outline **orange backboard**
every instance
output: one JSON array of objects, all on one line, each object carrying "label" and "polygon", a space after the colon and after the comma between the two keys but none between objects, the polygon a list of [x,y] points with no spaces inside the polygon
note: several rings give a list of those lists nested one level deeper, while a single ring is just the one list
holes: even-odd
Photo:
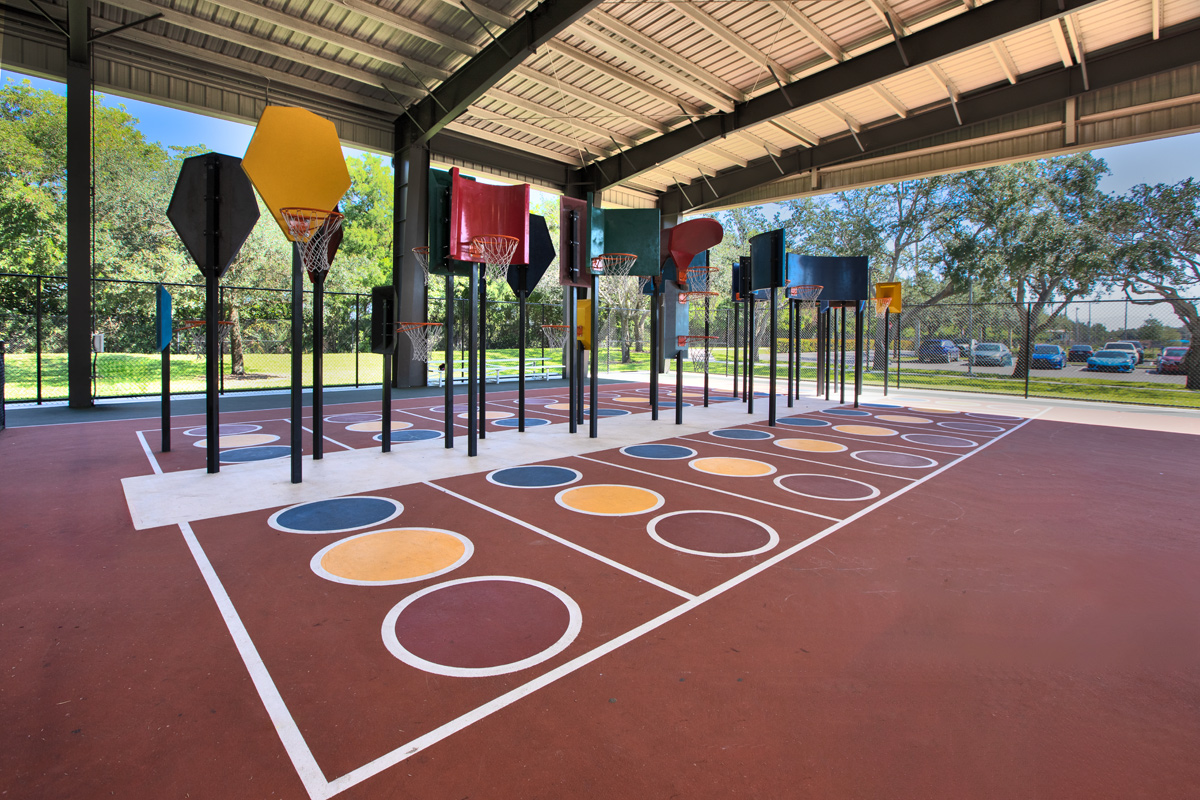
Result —
[{"label": "orange backboard", "polygon": [[300,108],[276,106],[268,106],[261,116],[242,162],[242,168],[286,236],[289,232],[280,214],[280,208],[297,207],[328,211],[334,209],[351,184],[350,178],[336,130],[331,121]]},{"label": "orange backboard", "polygon": [[902,309],[901,289],[902,285],[900,282],[877,282],[875,285],[875,297],[880,298],[887,297],[892,298],[888,308],[891,313],[900,313]]}]

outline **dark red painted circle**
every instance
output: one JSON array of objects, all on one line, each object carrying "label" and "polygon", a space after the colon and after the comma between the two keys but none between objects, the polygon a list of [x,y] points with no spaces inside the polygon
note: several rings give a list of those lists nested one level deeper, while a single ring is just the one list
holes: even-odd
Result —
[{"label": "dark red painted circle", "polygon": [[725,515],[695,512],[671,515],[660,519],[655,526],[655,533],[664,540],[680,548],[707,553],[743,553],[765,547],[771,540],[768,531],[755,521]]},{"label": "dark red painted circle", "polygon": [[497,667],[532,657],[551,647],[567,632],[570,612],[560,599],[539,587],[514,581],[484,580],[470,583],[452,584],[418,598],[400,613],[394,629],[399,643],[415,656],[442,666],[475,669]]},{"label": "dark red painted circle", "polygon": [[805,474],[806,475],[788,475],[779,479],[780,486],[813,497],[841,500],[865,499],[873,495],[870,487],[837,476]]}]

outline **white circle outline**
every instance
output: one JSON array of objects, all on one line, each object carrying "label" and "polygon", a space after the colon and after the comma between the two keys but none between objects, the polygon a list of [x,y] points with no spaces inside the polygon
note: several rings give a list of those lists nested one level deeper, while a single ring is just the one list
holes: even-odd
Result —
[{"label": "white circle outline", "polygon": [[[720,477],[743,478],[756,478],[767,477],[774,474],[778,471],[774,465],[754,459],[742,458],[734,456],[703,456],[688,462],[688,466],[694,470],[704,474],[715,475]],[[756,464],[761,464],[768,467],[770,471],[765,473],[750,475],[741,475],[712,472],[695,466],[695,462],[707,459],[721,459],[750,462]]]},{"label": "white circle outline", "polygon": [[[389,528],[362,532],[336,541],[319,550],[310,561],[310,567],[315,574],[324,579],[341,584],[360,586],[380,586],[404,584],[424,581],[447,573],[459,567],[472,557],[474,550],[473,543],[466,537],[458,533],[444,529],[428,527],[406,527],[404,528]],[[336,547],[355,539],[385,533],[389,531],[430,531],[448,535],[460,541],[464,546],[464,554],[452,564],[436,571],[415,577],[391,580],[372,581],[347,578],[330,572],[321,566],[322,557]]]},{"label": "white circle outline", "polygon": [[681,460],[687,458],[691,458],[697,455],[699,451],[680,445],[657,445],[676,447],[688,451],[689,455],[672,456],[667,458],[639,455],[627,452],[627,448],[634,447],[652,446],[656,443],[641,443],[630,445],[620,448],[619,452],[629,457],[647,460]]},{"label": "white circle outline", "polygon": [[853,422],[846,425],[838,426],[833,426],[834,431],[851,435],[864,436],[876,438],[884,438],[899,435],[899,432],[891,429],[876,425],[858,425],[858,427],[871,427],[881,431],[889,431],[885,433],[866,433],[842,430],[842,428],[855,425]]},{"label": "white circle outline", "polygon": [[[933,420],[911,414],[878,414],[875,419],[889,424],[910,425],[918,425],[933,424]],[[907,419],[896,421],[898,417],[903,417]]]},{"label": "white circle outline", "polygon": [[1015,423],[1024,421],[1028,418],[1018,416],[1011,414],[1001,414],[986,412],[965,412],[966,416],[978,419],[982,419],[994,422],[1008,422]]},{"label": "white circle outline", "polygon": [[[707,432],[716,438],[745,441],[767,441],[775,438],[774,434],[764,431],[760,431],[751,429],[735,428],[718,429]],[[727,431],[746,431],[757,434],[761,434],[754,437],[730,436],[723,436],[720,434]]]},{"label": "white circle outline", "polygon": [[872,412],[855,409],[835,408],[820,409],[819,413],[840,417],[859,418],[872,416]]},{"label": "white circle outline", "polygon": [[[572,485],[582,479],[582,473],[572,468],[555,465],[521,465],[517,467],[506,467],[490,471],[484,476],[488,482],[506,489],[520,489],[524,490],[537,489],[549,489]],[[573,473],[575,477],[562,483],[558,483],[545,486],[522,486],[502,483],[494,479],[494,475],[499,472],[517,468],[532,467],[547,467],[558,469],[566,470]]]},{"label": "white circle outline", "polygon": [[[962,448],[977,447],[979,443],[961,436],[951,436],[947,434],[927,433],[923,433],[906,434],[902,435],[902,439],[911,443],[926,447],[945,448]],[[909,436],[940,436],[944,438],[956,439],[967,444],[939,444],[910,439]]]},{"label": "white circle outline", "polygon": [[[262,430],[262,426],[249,423],[222,423],[228,425],[245,426],[251,430],[241,431],[240,434],[247,434]],[[197,433],[194,431],[205,431],[206,426],[199,426],[190,428],[184,431],[184,435],[195,437],[206,437],[206,432]],[[218,425],[218,434],[220,437],[220,425]],[[240,435],[238,434],[226,434],[229,435]]]},{"label": "white circle outline", "polygon": [[[220,451],[220,462],[225,464],[236,465],[252,463],[282,459],[290,456],[290,445],[264,444],[262,445],[254,445]],[[249,461],[239,459],[235,460],[228,460],[224,457],[240,453],[252,451],[258,449],[268,447],[280,447],[288,451],[279,455],[261,459],[253,459]]]},{"label": "white circle outline", "polygon": [[[840,476],[823,473],[794,473],[786,475],[781,475],[774,480],[775,485],[780,489],[799,496],[815,499],[839,502],[859,502],[873,499],[880,495],[880,490],[872,485],[864,482]],[[855,483],[867,487],[873,493],[865,497],[847,498],[836,498],[809,494],[783,486],[780,481],[790,477],[801,477],[804,476],[830,478]]]},{"label": "white circle outline", "polygon": [[[382,434],[382,419],[377,420],[372,420],[346,424],[346,430],[352,432],[357,432],[370,433],[370,429],[357,428],[358,425],[370,425],[376,422],[381,423],[378,427]],[[412,423],[402,420],[393,420],[389,423],[393,426],[399,425],[402,427],[392,427],[391,430],[405,430],[413,427]]]},{"label": "white circle outline", "polygon": [[[908,453],[897,453],[896,451],[878,450],[863,450],[851,452],[851,457],[862,462],[876,466],[905,469],[928,469],[938,465],[937,461],[927,456]],[[885,464],[871,461],[865,458],[860,458],[860,453],[864,454],[869,453],[884,453],[905,455],[919,458],[923,458],[931,462],[927,465],[907,465]]]},{"label": "white circle outline", "polygon": [[[618,517],[635,516],[652,512],[657,510],[665,504],[665,498],[659,493],[653,490],[642,487],[623,484],[586,484],[578,486],[572,486],[562,490],[555,495],[555,502],[560,506],[573,512],[594,516],[607,517]],[[649,508],[637,511],[614,513],[590,511],[575,508],[566,504],[562,498],[565,493],[586,487],[593,488],[613,487],[633,489],[646,492],[657,498],[656,504]]]},{"label": "white circle outline", "polygon": [[844,452],[850,448],[837,442],[826,442],[842,448],[839,450],[805,450],[801,448],[795,448],[787,446],[784,442],[799,441],[811,441],[824,442],[827,440],[815,439],[810,439],[802,437],[790,437],[778,439],[774,443],[775,445],[792,452],[801,452],[815,454],[834,454]]},{"label": "white circle outline", "polygon": [[[977,422],[950,421],[937,423],[938,426],[951,430],[968,433],[997,433],[1002,432],[1007,429],[1001,426]],[[963,429],[959,427],[953,427],[956,426],[969,425],[973,425],[977,426],[977,430]]]},{"label": "white circle outline", "polygon": [[[381,629],[384,645],[391,654],[405,664],[430,673],[451,677],[486,677],[512,673],[546,661],[566,649],[576,638],[582,627],[582,615],[579,606],[569,595],[555,587],[532,579],[491,575],[465,578],[439,583],[416,592],[395,605],[385,616]],[[475,668],[453,667],[432,662],[415,655],[400,643],[395,632],[395,626],[400,614],[412,603],[426,595],[452,586],[483,581],[500,581],[526,584],[545,590],[561,601],[568,610],[569,618],[567,629],[555,643],[541,652],[518,661],[496,666]]]},{"label": "white circle outline", "polygon": [[[431,441],[444,438],[444,432],[432,429],[418,428],[411,428],[403,429],[396,431],[392,431],[392,433],[398,433],[406,430],[411,431],[417,431],[430,430],[437,434],[436,436],[406,441],[402,439],[400,440],[392,439],[392,443],[399,443],[401,444]],[[373,441],[377,441],[382,442],[383,433],[381,432],[371,437]]]},{"label": "white circle outline", "polygon": [[[374,421],[381,421],[382,415],[377,413],[367,412],[346,412],[344,413],[334,414],[324,417],[324,421],[333,424],[343,424],[348,425]],[[338,418],[348,416],[370,416],[374,419],[364,420],[361,419],[354,422],[346,422]]]},{"label": "white circle outline", "polygon": [[[484,417],[489,421],[503,419],[508,419],[516,416],[511,412],[505,412],[491,410],[484,412],[493,416]],[[470,411],[457,413],[456,417],[460,419],[469,419]]]},{"label": "white circle outline", "polygon": [[[404,510],[403,504],[399,501],[388,497],[368,495],[345,495],[300,503],[278,510],[269,517],[267,523],[271,528],[284,532],[308,535],[318,535],[349,532],[360,530],[385,523],[399,516]],[[365,524],[340,529],[336,529],[316,531],[290,528],[279,522],[278,518],[290,510],[317,503],[343,499],[373,499],[385,501],[395,506],[394,512],[385,518]]]},{"label": "white circle outline", "polygon": [[[614,412],[612,413],[602,413],[598,416],[601,418],[612,418],[629,415],[633,413],[631,410],[622,408],[614,409],[609,409],[601,408],[600,412]],[[585,418],[590,417],[590,412],[585,412]]]},{"label": "white circle outline", "polygon": [[[259,447],[267,445],[280,440],[280,436],[273,434],[256,434],[252,432],[232,434],[225,434],[218,438],[218,449],[223,448],[220,443],[220,439],[226,436],[244,436],[255,435],[269,437],[263,441],[252,444],[240,445],[225,445],[224,449],[229,450],[250,447]],[[194,442],[193,446],[200,448],[207,448],[207,437]]]},{"label": "white circle outline", "polygon": [[[771,526],[747,516],[730,512],[714,510],[691,509],[669,512],[655,517],[647,523],[647,533],[656,541],[662,545],[680,552],[708,557],[730,558],[751,556],[769,551],[779,544],[780,538],[778,534]],[[674,544],[666,540],[657,533],[657,524],[663,519],[682,514],[712,514],[732,517],[748,521],[759,526],[768,533],[768,541],[765,545],[753,550],[739,552],[714,552],[694,550]]]},{"label": "white circle outline", "polygon": [[[491,421],[492,423],[503,428],[515,428],[520,426],[519,418],[515,417],[503,418]],[[538,427],[550,424],[549,420],[543,418],[531,417],[525,417],[525,427]]]},{"label": "white circle outline", "polygon": [[[777,424],[787,425],[791,428],[816,428],[829,427],[834,424],[828,420],[812,417],[794,416],[792,417],[782,417],[776,420]],[[802,424],[791,420],[799,420],[797,419],[810,420],[813,422]]]}]

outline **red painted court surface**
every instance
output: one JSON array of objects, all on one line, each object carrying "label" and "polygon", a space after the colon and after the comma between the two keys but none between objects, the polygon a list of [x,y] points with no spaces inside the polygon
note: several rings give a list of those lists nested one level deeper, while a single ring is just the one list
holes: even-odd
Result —
[{"label": "red painted court surface", "polygon": [[[772,426],[737,401],[685,408],[683,429],[668,407],[652,422],[643,385],[606,386],[600,408],[632,412],[600,420],[600,440],[566,433],[563,391],[530,392],[529,418],[547,420],[546,431],[522,434],[491,419],[476,461],[434,439],[398,443],[381,456],[372,404],[326,406],[326,469],[426,470],[429,475],[331,495],[318,477],[291,489],[286,458],[223,466],[221,476],[204,475],[203,418],[178,418],[172,453],[159,453],[156,419],[12,428],[0,433],[3,572],[0,797],[439,798],[1184,798],[1200,796],[1200,499],[1200,423],[1194,415],[1112,411],[970,396],[886,398],[857,410],[805,399]],[[222,414],[223,458],[288,441],[285,414],[258,411]],[[442,431],[440,398],[407,398],[393,404],[400,430]],[[514,393],[489,392],[489,411],[516,414]],[[528,464],[518,457],[534,439],[558,451]],[[136,528],[149,503],[174,524]]]}]

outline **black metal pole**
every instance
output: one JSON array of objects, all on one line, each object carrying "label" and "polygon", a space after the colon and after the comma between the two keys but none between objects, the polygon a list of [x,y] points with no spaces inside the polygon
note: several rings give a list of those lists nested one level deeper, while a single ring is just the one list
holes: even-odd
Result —
[{"label": "black metal pole", "polygon": [[579,356],[577,306],[577,286],[569,285],[567,298],[568,306],[567,313],[569,329],[567,339],[565,357],[568,364],[569,394],[569,432],[573,434],[577,432],[578,418]]},{"label": "black metal pole", "polygon": [[519,397],[518,432],[525,432],[526,378],[526,353],[527,296],[526,298],[527,266],[518,266],[519,280],[519,328],[518,337],[519,359]]},{"label": "black metal pole", "polygon": [[591,292],[591,317],[590,356],[591,364],[590,387],[589,391],[591,408],[589,426],[589,438],[598,438],[599,401],[598,394],[598,373],[599,317],[598,276],[593,273]]},{"label": "black metal pole", "polygon": [[468,332],[468,368],[467,372],[468,416],[468,456],[473,457],[478,455],[478,438],[477,417],[478,413],[476,380],[478,375],[477,369],[479,360],[478,339],[479,285],[479,265],[475,262],[470,262]]},{"label": "black metal pole", "polygon": [[840,358],[839,363],[839,377],[840,403],[845,404],[845,381],[846,359],[846,308],[844,304],[840,311],[840,330],[839,345],[840,349],[839,354]]},{"label": "black metal pole", "polygon": [[680,425],[683,423],[683,373],[682,358],[683,360],[682,350],[677,349],[675,356],[676,384],[675,410],[675,424]]},{"label": "black metal pole", "polygon": [[825,343],[825,349],[824,390],[824,398],[827,402],[830,398],[830,387],[832,375],[832,365],[834,353],[833,348],[833,338],[835,327],[836,312],[831,305],[825,315],[824,325],[826,334]]},{"label": "black metal pole", "polygon": [[206,213],[206,304],[206,449],[207,473],[219,473],[219,357],[217,353],[218,333],[219,290],[217,272],[221,191],[219,159],[211,155],[207,158]]},{"label": "black metal pole", "polygon": [[747,316],[747,331],[748,335],[746,344],[748,385],[746,390],[747,396],[748,414],[754,414],[754,387],[755,359],[758,348],[755,329],[756,303],[752,294],[749,301]]},{"label": "black metal pole", "polygon": [[[381,430],[381,452],[386,453],[391,452],[392,388],[391,369],[393,354],[388,352],[382,359]],[[399,332],[393,330],[393,337],[397,337]],[[393,328],[393,323],[390,319],[387,324]]]},{"label": "black metal pole", "polygon": [[444,401],[444,429],[445,449],[453,449],[454,443],[454,355],[455,297],[455,280],[452,274],[447,274],[445,278],[445,320],[446,350],[445,370],[443,377]]},{"label": "black metal pole", "polygon": [[769,394],[768,405],[769,409],[768,424],[773,427],[776,422],[777,404],[777,289],[773,285],[770,290],[769,337]]},{"label": "black metal pole", "polygon": [[291,483],[302,483],[302,370],[303,360],[302,347],[303,273],[299,247],[293,244],[292,251],[291,345],[291,395],[290,402],[291,424],[290,447]]},{"label": "black metal pole", "polygon": [[659,371],[662,355],[665,350],[660,329],[661,325],[661,317],[659,305],[658,277],[651,277],[651,301],[650,372],[649,378],[650,384],[650,399],[652,420],[656,421],[659,417],[659,401],[658,397]]},{"label": "black metal pole", "polygon": [[[219,392],[223,395],[225,391],[224,353],[225,337],[221,336],[219,342],[219,352],[220,356],[219,371]],[[225,306],[224,299],[224,287],[218,287],[219,294],[218,305],[219,317],[223,314]]]},{"label": "black metal pole", "polygon": [[355,312],[354,316],[355,326],[354,351],[355,357],[355,387],[358,388],[360,384],[359,363],[360,359],[359,355],[360,341],[360,295],[355,293]]},{"label": "black metal pole", "polygon": [[39,276],[36,280],[35,293],[35,319],[36,329],[35,333],[36,345],[36,382],[37,404],[41,405],[43,401],[42,390],[42,280]]},{"label": "black metal pole", "polygon": [[705,302],[704,337],[703,344],[705,351],[705,356],[703,361],[704,369],[704,374],[703,407],[707,408],[709,405],[709,360],[711,356],[709,345],[710,326],[709,303],[709,299],[706,295]]},{"label": "black metal pole", "polygon": [[171,342],[169,339],[160,354],[162,375],[161,384],[161,452],[171,452],[171,428],[170,424],[171,418],[171,395],[170,380],[171,370],[170,359]]},{"label": "black metal pole", "polygon": [[739,383],[740,378],[738,341],[739,337],[739,309],[740,303],[735,299],[733,303],[733,352],[732,356],[733,366],[733,397],[738,399],[741,395]]},{"label": "black metal pole", "polygon": [[793,342],[795,335],[795,307],[793,302],[787,299],[788,309],[788,359],[787,382],[787,404],[788,408],[793,408],[793,363],[795,355]]},{"label": "black metal pole", "polygon": [[[312,367],[313,375],[312,399],[313,419],[313,460],[323,459],[323,327],[324,273],[318,275],[313,287],[314,297],[313,344]],[[390,431],[384,433],[390,438]]]},{"label": "black metal pole", "polygon": [[890,356],[890,309],[885,310],[884,321],[884,336],[885,340],[884,345],[884,378],[883,385],[885,398],[888,394],[888,379]]},{"label": "black metal pole", "polygon": [[864,318],[864,303],[857,301],[855,320],[855,341],[856,351],[854,377],[854,408],[859,408],[859,397],[862,392],[863,368]]},{"label": "black metal pole", "polygon": [[479,336],[478,340],[479,350],[479,412],[478,427],[480,439],[486,439],[486,424],[487,416],[486,412],[487,352],[487,282],[486,275],[481,275],[479,279]]}]

